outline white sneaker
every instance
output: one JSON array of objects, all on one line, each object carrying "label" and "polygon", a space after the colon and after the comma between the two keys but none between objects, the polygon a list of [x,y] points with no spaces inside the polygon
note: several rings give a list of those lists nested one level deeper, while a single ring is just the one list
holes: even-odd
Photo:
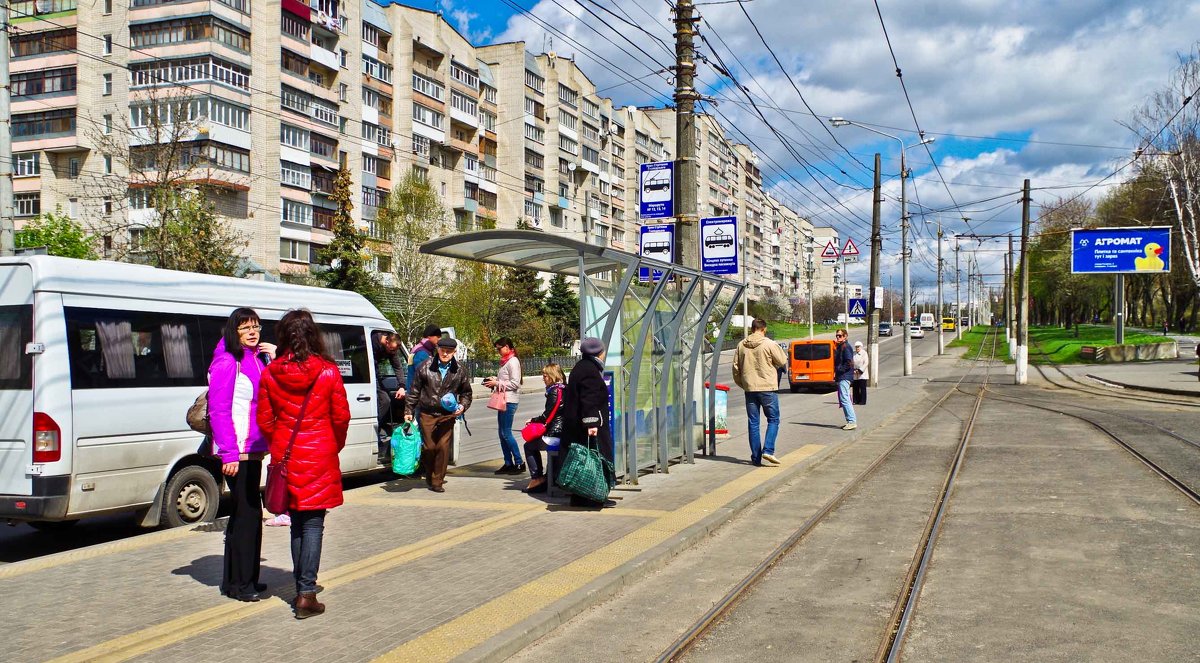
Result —
[{"label": "white sneaker", "polygon": [[290,514],[285,513],[267,519],[265,523],[266,526],[275,527],[290,527],[291,523]]},{"label": "white sneaker", "polygon": [[777,458],[770,454],[763,454],[761,457],[763,461],[765,461],[774,465],[780,465],[781,463]]},{"label": "white sneaker", "polygon": [[856,429],[857,427],[856,423],[848,423],[842,427],[842,430],[846,430],[847,431]]}]

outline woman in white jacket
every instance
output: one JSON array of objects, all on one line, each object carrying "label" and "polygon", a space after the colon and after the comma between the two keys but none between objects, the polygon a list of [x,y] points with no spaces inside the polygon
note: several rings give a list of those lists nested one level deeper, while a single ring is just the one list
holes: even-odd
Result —
[{"label": "woman in white jacket", "polygon": [[862,341],[856,341],[854,344],[854,371],[855,377],[852,383],[852,400],[855,405],[866,405],[867,386],[869,378],[869,356],[865,350]]},{"label": "woman in white jacket", "polygon": [[506,336],[495,340],[495,348],[500,357],[500,366],[497,376],[485,378],[483,385],[504,396],[505,410],[498,410],[498,425],[500,442],[505,464],[494,473],[499,474],[523,474],[526,470],[521,447],[517,442],[513,433],[513,424],[519,401],[519,390],[522,379],[522,369],[512,340]]}]

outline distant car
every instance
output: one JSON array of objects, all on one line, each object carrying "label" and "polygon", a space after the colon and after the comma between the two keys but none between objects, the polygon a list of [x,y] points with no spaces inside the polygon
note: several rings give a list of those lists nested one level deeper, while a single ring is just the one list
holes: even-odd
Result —
[{"label": "distant car", "polygon": [[969,318],[967,317],[961,317],[959,321],[961,326],[964,327],[968,327],[969,325]]},{"label": "distant car", "polygon": [[910,325],[909,330],[909,334],[911,338],[923,339],[925,335],[924,330],[919,324],[915,325]]},{"label": "distant car", "polygon": [[881,322],[879,325],[879,336],[892,336],[893,333],[891,324],[887,322]]}]

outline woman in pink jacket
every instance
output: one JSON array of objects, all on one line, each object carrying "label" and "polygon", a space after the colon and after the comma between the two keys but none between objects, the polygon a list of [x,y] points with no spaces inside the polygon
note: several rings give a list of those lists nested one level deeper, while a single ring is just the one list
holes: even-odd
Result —
[{"label": "woman in pink jacket", "polygon": [[256,422],[257,398],[261,376],[267,361],[274,357],[275,345],[261,342],[261,322],[256,312],[249,308],[237,308],[225,323],[222,340],[218,342],[209,369],[208,412],[212,431],[213,453],[219,457],[232,499],[232,509],[225,535],[224,568],[220,591],[227,596],[243,601],[258,601],[266,586],[259,582],[262,532],[260,482],[267,445]]}]

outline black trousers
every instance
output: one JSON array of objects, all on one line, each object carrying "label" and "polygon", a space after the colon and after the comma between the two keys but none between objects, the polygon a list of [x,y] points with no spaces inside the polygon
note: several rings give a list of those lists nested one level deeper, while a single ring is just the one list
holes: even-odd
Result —
[{"label": "black trousers", "polygon": [[226,529],[223,576],[220,588],[223,594],[234,596],[254,592],[254,585],[259,582],[261,559],[262,527],[262,505],[260,487],[262,460],[240,460],[237,475],[225,477],[231,493],[232,508]]},{"label": "black trousers", "polygon": [[851,382],[852,398],[852,403],[856,405],[865,405],[867,401],[867,394],[868,380],[864,379],[856,379]]}]

